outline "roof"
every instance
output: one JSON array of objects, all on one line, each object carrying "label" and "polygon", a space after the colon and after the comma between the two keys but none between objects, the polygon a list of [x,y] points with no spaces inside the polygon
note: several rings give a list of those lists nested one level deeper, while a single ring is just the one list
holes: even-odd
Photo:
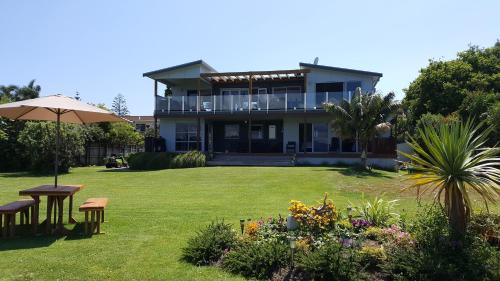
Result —
[{"label": "roof", "polygon": [[302,62],[298,65],[302,67],[315,68],[326,70],[335,71],[348,72],[360,74],[371,75],[381,77],[384,75],[382,73],[367,71],[359,70],[344,68],[336,67],[321,65],[306,63]]},{"label": "roof", "polygon": [[202,60],[200,60],[202,59],[198,60],[182,64],[161,69],[143,73],[143,77],[159,73],[164,72],[170,71],[182,68],[200,64],[206,67],[212,71],[215,72],[217,71],[212,67]]},{"label": "roof", "polygon": [[310,69],[295,69],[291,70],[285,70],[263,71],[257,71],[235,72],[226,72],[202,73],[200,76],[216,82],[225,82],[229,81],[231,82],[236,81],[251,80],[266,80],[270,79],[272,80],[277,79],[277,80],[281,79],[300,78],[304,77],[304,73],[310,72]]},{"label": "roof", "polygon": [[154,117],[152,116],[133,116],[128,115],[124,116],[121,116],[127,120],[134,122],[142,121],[143,122],[152,122],[154,121]]}]

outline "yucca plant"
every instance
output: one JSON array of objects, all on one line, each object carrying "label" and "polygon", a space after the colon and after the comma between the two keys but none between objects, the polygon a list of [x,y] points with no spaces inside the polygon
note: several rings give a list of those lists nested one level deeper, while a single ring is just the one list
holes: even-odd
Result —
[{"label": "yucca plant", "polygon": [[408,178],[415,181],[410,187],[416,187],[418,196],[427,190],[435,193],[435,200],[442,206],[446,213],[452,230],[457,234],[461,236],[465,233],[465,229],[472,210],[472,203],[469,195],[471,191],[477,192],[483,199],[488,209],[488,202],[494,203],[500,195],[500,172],[499,168],[500,164],[499,151],[499,147],[488,148],[484,146],[492,129],[491,127],[482,130],[482,123],[474,127],[472,120],[448,124],[442,124],[436,128],[426,125],[418,131],[418,140],[411,138],[408,144],[414,149],[414,154],[411,155],[401,152],[411,160],[410,168],[412,172]]},{"label": "yucca plant", "polygon": [[[400,216],[393,211],[397,205],[398,200],[385,200],[381,198],[376,197],[371,201],[366,201],[360,206],[354,208],[358,215],[371,223],[376,226],[386,226],[392,218],[397,218]],[[349,204],[352,205],[352,203]]]}]

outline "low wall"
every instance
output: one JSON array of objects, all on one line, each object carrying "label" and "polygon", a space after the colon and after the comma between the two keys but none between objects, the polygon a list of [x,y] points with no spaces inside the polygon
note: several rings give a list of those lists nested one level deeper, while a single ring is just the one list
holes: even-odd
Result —
[{"label": "low wall", "polygon": [[[329,157],[321,157],[308,156],[304,157],[296,157],[296,165],[347,165],[352,166],[361,164],[361,158],[351,158]],[[368,158],[368,165],[370,165],[384,169],[391,170],[397,170],[397,163],[395,159],[389,158]]]}]

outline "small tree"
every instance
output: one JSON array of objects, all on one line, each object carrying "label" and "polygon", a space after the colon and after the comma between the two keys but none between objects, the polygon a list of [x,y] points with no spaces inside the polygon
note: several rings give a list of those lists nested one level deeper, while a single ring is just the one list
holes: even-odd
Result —
[{"label": "small tree", "polygon": [[416,154],[412,155],[401,152],[412,161],[412,172],[408,177],[414,181],[413,187],[422,188],[435,192],[435,200],[439,202],[443,199],[446,213],[451,227],[458,236],[463,235],[472,209],[472,203],[469,195],[471,191],[475,191],[483,198],[485,203],[489,201],[494,203],[500,195],[500,175],[498,155],[500,151],[499,147],[489,148],[484,147],[489,135],[492,131],[492,127],[482,130],[481,125],[474,127],[471,121],[464,122],[456,122],[449,124],[442,124],[436,128],[431,125],[423,125],[423,129],[418,129],[418,135],[421,141],[412,138],[408,143],[413,149]]},{"label": "small tree", "polygon": [[118,94],[114,99],[112,105],[112,111],[116,113],[117,115],[122,116],[130,114],[126,104],[126,100],[124,96],[122,94]]},{"label": "small tree", "polygon": [[384,96],[377,94],[362,93],[361,88],[357,87],[351,101],[343,100],[339,104],[327,103],[324,105],[327,111],[332,113],[333,121],[333,126],[336,132],[343,138],[352,138],[361,143],[362,151],[362,164],[365,169],[367,166],[367,162],[366,155],[369,141],[373,139],[377,134],[377,129],[384,127],[386,123],[395,117],[399,104],[394,102],[395,95],[392,92]]},{"label": "small tree", "polygon": [[[54,122],[26,122],[24,128],[19,135],[18,140],[25,148],[24,152],[29,160],[27,167],[33,170],[43,172],[50,172],[53,168],[52,163],[54,163],[55,151],[56,126]],[[77,157],[82,155],[84,151],[84,136],[81,125],[61,123],[61,143],[59,157],[59,170],[62,172],[67,172],[70,166],[74,164]]]},{"label": "small tree", "polygon": [[115,123],[110,123],[110,126],[107,138],[110,143],[117,146],[121,149],[128,145],[139,145],[143,143],[144,137],[139,133],[135,129],[132,125],[124,122],[117,122]]}]

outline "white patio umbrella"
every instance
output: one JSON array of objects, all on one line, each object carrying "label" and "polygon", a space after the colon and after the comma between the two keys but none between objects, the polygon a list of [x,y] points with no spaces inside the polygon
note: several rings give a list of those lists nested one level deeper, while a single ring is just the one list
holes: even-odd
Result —
[{"label": "white patio umbrella", "polygon": [[82,124],[101,122],[127,122],[127,121],[106,110],[81,102],[73,98],[62,95],[52,95],[43,97],[15,102],[0,105],[0,117],[5,117],[14,120],[31,120],[52,121],[56,121],[56,148],[54,168],[55,176],[55,188],[58,184],[58,159],[60,140],[60,122]]}]

